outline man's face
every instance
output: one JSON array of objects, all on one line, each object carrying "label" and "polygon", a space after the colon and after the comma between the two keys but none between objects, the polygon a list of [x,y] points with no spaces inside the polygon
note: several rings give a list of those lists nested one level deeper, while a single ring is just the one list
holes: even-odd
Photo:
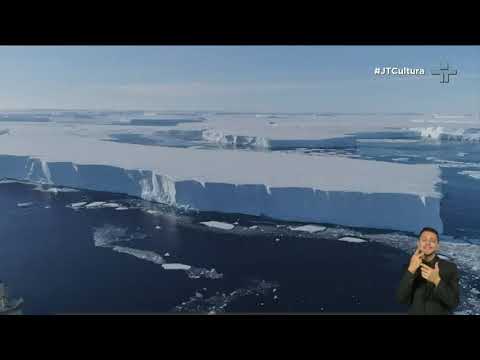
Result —
[{"label": "man's face", "polygon": [[428,256],[437,251],[439,247],[439,242],[437,237],[436,234],[430,231],[424,231],[421,235],[418,241],[418,245],[421,251],[427,256]]}]

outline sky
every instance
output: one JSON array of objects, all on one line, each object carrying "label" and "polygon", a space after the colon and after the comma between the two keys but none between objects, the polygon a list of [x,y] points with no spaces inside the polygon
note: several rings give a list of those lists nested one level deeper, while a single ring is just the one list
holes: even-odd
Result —
[{"label": "sky", "polygon": [[[480,113],[480,46],[69,46],[0,46],[0,110],[21,109],[164,110],[202,110],[242,112],[396,112],[447,113]],[[424,68],[428,75],[417,77],[376,76],[373,69],[377,67],[390,66]],[[439,77],[430,74],[431,69],[447,62],[459,71],[449,84],[441,84]]]}]

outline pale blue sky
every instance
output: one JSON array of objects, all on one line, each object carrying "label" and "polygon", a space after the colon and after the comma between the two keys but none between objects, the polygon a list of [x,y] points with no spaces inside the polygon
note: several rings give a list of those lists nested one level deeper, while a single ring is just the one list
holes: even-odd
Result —
[{"label": "pale blue sky", "polygon": [[[271,112],[389,112],[480,113],[480,47],[440,46],[245,46],[148,46],[111,47],[103,46],[66,47],[0,47],[0,109],[53,108],[74,109],[203,110]],[[372,74],[375,66],[396,66],[425,67],[428,71],[446,61],[460,72],[448,85],[440,84],[438,77],[429,75],[419,78],[377,77]]]}]

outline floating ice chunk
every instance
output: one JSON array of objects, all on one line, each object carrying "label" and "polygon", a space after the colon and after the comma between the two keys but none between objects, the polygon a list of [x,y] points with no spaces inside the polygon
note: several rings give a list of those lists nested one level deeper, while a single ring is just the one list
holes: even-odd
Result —
[{"label": "floating ice chunk", "polygon": [[258,226],[256,225],[252,225],[254,226],[251,226],[248,228],[253,230],[258,228]]},{"label": "floating ice chunk", "polygon": [[460,152],[456,154],[458,155],[456,156],[463,157],[466,155],[467,155],[467,153],[461,152]]},{"label": "floating ice chunk", "polygon": [[195,295],[195,297],[200,298],[200,299],[203,298],[203,294],[202,294],[198,292],[196,292]]},{"label": "floating ice chunk", "polygon": [[57,187],[53,187],[45,188],[41,185],[37,185],[33,190],[38,191],[57,194],[60,193],[75,192],[79,192],[80,190],[70,188],[62,187],[61,188]]},{"label": "floating ice chunk", "polygon": [[165,260],[158,254],[152,251],[142,250],[127,247],[115,246],[111,249],[113,250],[121,253],[125,253],[136,257],[140,259],[149,261],[154,263],[159,264],[165,265]]},{"label": "floating ice chunk", "polygon": [[290,230],[295,231],[299,231],[313,233],[323,231],[327,228],[326,227],[317,225],[302,225],[304,226],[292,227],[293,226],[288,227]]},{"label": "floating ice chunk", "polygon": [[476,179],[480,180],[480,171],[471,171],[465,170],[467,171],[463,171],[459,172],[459,174],[464,175],[466,175],[475,179]]},{"label": "floating ice chunk", "polygon": [[244,296],[258,295],[265,295],[275,286],[279,285],[275,283],[269,283],[265,281],[258,281],[260,282],[255,282],[250,286],[246,288],[240,288],[235,290],[229,294],[221,293],[217,292],[215,295],[208,298],[192,296],[189,301],[184,302],[173,310],[177,312],[202,313],[214,314],[225,312],[225,308],[232,302]]},{"label": "floating ice chunk", "polygon": [[0,184],[8,184],[23,183],[17,180],[5,179],[1,179],[0,182]]},{"label": "floating ice chunk", "polygon": [[74,208],[79,208],[87,204],[89,202],[76,202],[78,203],[73,203],[68,206]]},{"label": "floating ice chunk", "polygon": [[187,271],[191,269],[191,267],[192,266],[178,263],[165,263],[161,266],[166,270],[183,270]]},{"label": "floating ice chunk", "polygon": [[169,257],[170,255],[167,251],[164,255],[165,257]]},{"label": "floating ice chunk", "polygon": [[219,273],[214,269],[210,269],[191,267],[187,272],[188,277],[192,279],[204,278],[211,279],[219,279],[223,278],[223,274]]},{"label": "floating ice chunk", "polygon": [[280,240],[281,239],[277,238],[276,237],[275,242],[279,242]]},{"label": "floating ice chunk", "polygon": [[24,207],[29,207],[33,205],[33,202],[26,202],[24,203],[18,203],[17,206],[19,207],[26,208]]},{"label": "floating ice chunk", "polygon": [[163,228],[162,227],[157,225],[156,227],[155,225],[155,229],[159,230]]},{"label": "floating ice chunk", "polygon": [[46,190],[46,192],[51,192],[56,193],[63,192],[67,193],[68,192],[79,192],[80,190],[69,188],[58,188],[54,187]]},{"label": "floating ice chunk", "polygon": [[47,205],[43,208],[48,209],[52,208],[51,207],[50,205]]},{"label": "floating ice chunk", "polygon": [[407,161],[410,159],[405,157],[401,157],[399,158],[392,158],[392,161]]},{"label": "floating ice chunk", "polygon": [[115,210],[119,211],[123,211],[128,210],[130,209],[128,207],[120,206],[116,208],[115,209]]},{"label": "floating ice chunk", "polygon": [[106,203],[102,205],[102,207],[107,208],[116,208],[121,207],[121,205],[117,203]]},{"label": "floating ice chunk", "polygon": [[88,209],[94,208],[98,208],[103,206],[106,202],[102,201],[96,201],[98,202],[93,202],[88,204],[84,207]]},{"label": "floating ice chunk", "polygon": [[337,240],[342,241],[354,243],[360,243],[367,242],[367,240],[359,238],[354,237],[350,237],[349,236],[345,237],[342,237]]},{"label": "floating ice chunk", "polygon": [[99,228],[95,228],[93,237],[95,246],[106,247],[110,246],[110,244],[121,241],[127,241],[132,240],[127,235],[127,228],[121,228],[110,225],[106,225]]},{"label": "floating ice chunk", "polygon": [[419,142],[419,140],[411,139],[358,139],[355,141],[362,143],[414,143]]},{"label": "floating ice chunk", "polygon": [[156,210],[152,210],[148,209],[150,210],[146,210],[146,212],[152,215],[158,215],[162,213],[161,211]]},{"label": "floating ice chunk", "polygon": [[200,222],[200,223],[209,227],[212,227],[221,229],[226,230],[230,230],[234,228],[235,226],[235,225],[223,222],[213,221],[208,221],[206,222]]}]

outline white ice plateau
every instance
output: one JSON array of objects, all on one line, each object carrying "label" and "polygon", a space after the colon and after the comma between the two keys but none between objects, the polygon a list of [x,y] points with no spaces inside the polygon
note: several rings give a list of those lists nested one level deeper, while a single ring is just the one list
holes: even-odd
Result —
[{"label": "white ice plateau", "polygon": [[[199,210],[267,216],[276,219],[418,232],[424,226],[432,226],[443,232],[443,224],[440,215],[440,168],[435,164],[417,164],[391,163],[331,155],[315,156],[279,151],[249,151],[238,149],[206,149],[187,147],[150,146],[109,140],[113,134],[127,133],[131,134],[152,135],[160,126],[135,126],[123,120],[121,124],[104,122],[56,122],[36,123],[4,122],[8,129],[0,139],[0,176],[58,186],[122,193],[141,197],[146,200]],[[372,119],[368,117],[335,117],[335,121],[314,116],[282,116],[275,120],[276,126],[272,126],[270,118],[251,115],[221,115],[212,113],[202,122],[182,123],[170,126],[161,126],[161,131],[202,131],[202,140],[214,143],[246,145],[253,147],[268,148],[272,142],[301,145],[305,143],[333,146],[356,146],[352,133],[366,131],[385,131],[386,127],[399,129],[410,128],[411,123],[408,117],[384,117]],[[475,137],[477,133],[465,131],[463,135]],[[87,204],[87,208],[101,205]],[[461,126],[458,119],[454,126]]]}]

